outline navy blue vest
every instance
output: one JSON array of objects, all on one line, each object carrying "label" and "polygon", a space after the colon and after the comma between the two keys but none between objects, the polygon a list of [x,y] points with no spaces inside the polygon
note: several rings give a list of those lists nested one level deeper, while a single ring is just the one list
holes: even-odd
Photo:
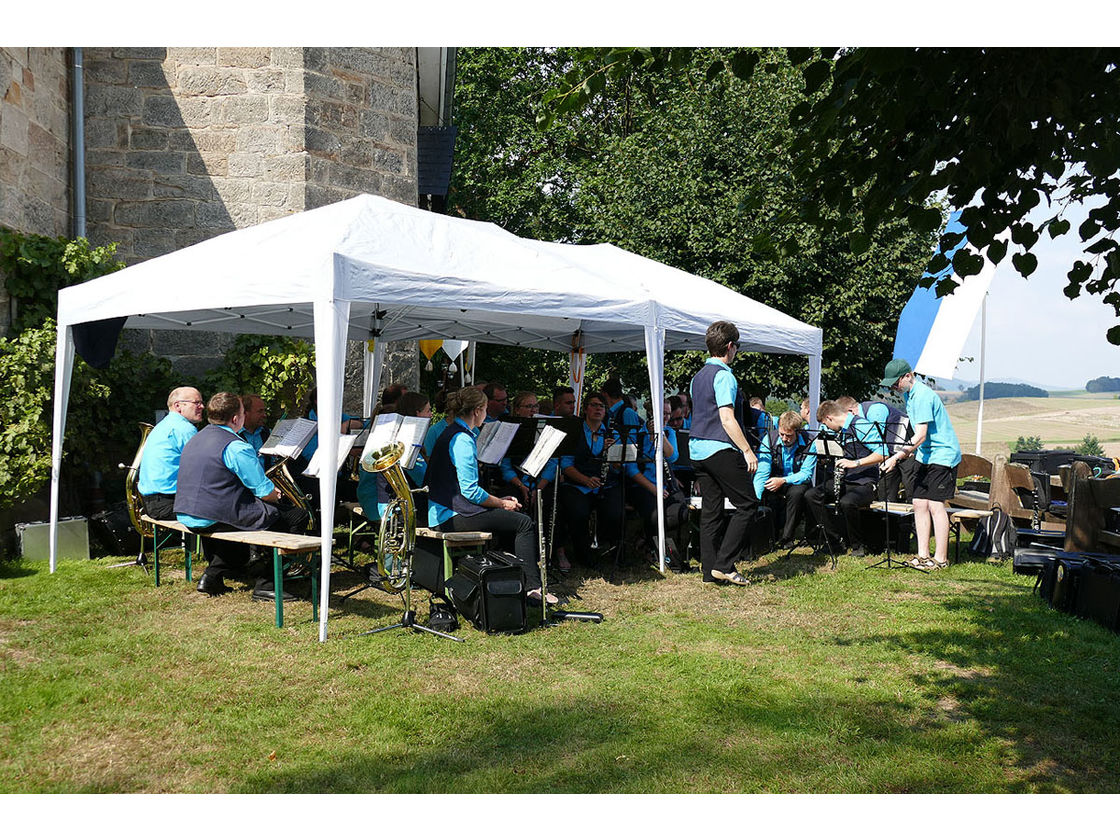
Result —
[{"label": "navy blue vest", "polygon": [[[714,379],[717,373],[724,368],[717,365],[705,363],[692,380],[690,388],[693,403],[692,422],[689,439],[715,440],[735,445],[724,429],[720,418],[714,390]],[[758,431],[753,430],[754,440],[750,437],[751,430],[747,428],[746,402],[742,390],[737,388],[734,409],[735,419],[757,451]]]},{"label": "navy blue vest", "polygon": [[216,425],[209,425],[189,440],[182,452],[174,508],[174,512],[227,524],[239,530],[264,530],[278,518],[279,510],[256,497],[224,463],[222,457],[227,446],[240,438],[228,430]]},{"label": "navy blue vest", "polygon": [[[590,478],[596,478],[601,476],[604,455],[603,450],[607,428],[605,423],[601,425],[598,431],[592,433],[593,446],[589,447],[587,440],[588,428],[585,422],[580,429],[580,433],[576,440],[572,454],[574,461],[572,465],[577,471]],[[613,483],[616,473],[608,472],[607,484]],[[596,493],[597,489],[588,492]]]},{"label": "navy blue vest", "polygon": [[[768,430],[768,438],[771,457],[771,477],[786,477],[784,458],[781,451],[782,444],[777,427],[771,426]],[[799,432],[795,444],[793,463],[793,473],[798,472],[803,464],[807,449],[805,436]]]},{"label": "navy blue vest", "polygon": [[[859,460],[872,454],[872,450],[855,436],[854,425],[858,422],[868,422],[854,417],[851,426],[839,433],[840,437],[839,441],[843,449],[845,457],[850,460]],[[865,484],[875,482],[879,474],[879,464],[872,464],[862,467],[849,469],[844,473],[843,481],[852,484]]]},{"label": "navy blue vest", "polygon": [[912,431],[907,414],[898,407],[889,403],[879,401],[869,400],[861,403],[862,410],[866,419],[870,409],[874,406],[881,405],[886,406],[889,411],[884,431],[889,451],[892,455],[904,446]]},{"label": "navy blue vest", "polygon": [[437,438],[427,467],[426,478],[429,489],[429,500],[452,510],[458,514],[472,515],[483,512],[487,509],[468,500],[462,495],[456,468],[451,459],[450,452],[452,438],[458,434],[470,432],[456,421],[452,421]]}]

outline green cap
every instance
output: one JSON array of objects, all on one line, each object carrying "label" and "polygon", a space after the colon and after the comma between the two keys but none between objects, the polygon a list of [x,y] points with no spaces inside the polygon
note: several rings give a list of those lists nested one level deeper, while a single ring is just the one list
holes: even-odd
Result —
[{"label": "green cap", "polygon": [[903,376],[912,371],[910,364],[904,359],[899,358],[893,360],[886,365],[883,378],[880,383],[881,387],[889,388],[894,386]]}]

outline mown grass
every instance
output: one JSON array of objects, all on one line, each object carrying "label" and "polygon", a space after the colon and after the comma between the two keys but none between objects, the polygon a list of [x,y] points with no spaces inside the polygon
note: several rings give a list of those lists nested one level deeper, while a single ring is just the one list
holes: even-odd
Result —
[{"label": "mown grass", "polygon": [[[286,628],[273,628],[271,605],[251,602],[247,589],[207,600],[174,573],[157,590],[138,568],[105,569],[112,559],[65,564],[52,576],[41,563],[0,568],[0,790],[7,792],[611,792],[943,792],[1116,791],[1120,752],[1117,666],[1120,636],[1047,608],[1008,567],[966,562],[937,574],[865,568],[868,561],[842,557],[835,573],[816,555],[769,555],[745,570],[755,583],[745,590],[702,585],[696,575],[663,579],[652,570],[628,570],[617,584],[577,575],[562,582],[572,608],[604,611],[604,624],[566,623],[518,636],[487,636],[465,627],[466,645],[399,631],[365,637],[357,633],[396,620],[400,603],[383,593],[364,593],[345,605],[332,601],[330,640],[321,645],[306,602],[288,606]],[[356,579],[341,573],[333,589],[344,592]]]}]

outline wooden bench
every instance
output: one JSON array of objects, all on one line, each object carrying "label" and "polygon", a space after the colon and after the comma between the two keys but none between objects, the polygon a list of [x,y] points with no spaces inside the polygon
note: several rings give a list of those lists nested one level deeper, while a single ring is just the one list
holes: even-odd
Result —
[{"label": "wooden bench", "polygon": [[1106,527],[1110,510],[1120,507],[1120,477],[1092,478],[1090,468],[1083,462],[1075,462],[1070,470],[1071,484],[1069,498],[1069,514],[1065,540],[1065,551],[1076,551],[1115,553],[1120,549],[1120,532],[1110,530]]},{"label": "wooden bench", "polygon": [[[416,548],[413,559],[412,572],[414,583],[417,578],[417,566],[420,565],[419,576],[425,582],[435,581],[437,587],[439,579],[445,581],[454,573],[455,563],[463,556],[485,552],[493,535],[489,532],[476,531],[462,532],[445,532],[419,526],[416,530]],[[430,592],[433,587],[425,586]],[[436,594],[447,594],[442,591]]]},{"label": "wooden bench", "polygon": [[[278,628],[283,626],[283,582],[285,570],[296,564],[309,566],[313,620],[318,620],[318,588],[319,580],[317,569],[309,562],[309,555],[320,553],[322,540],[317,536],[263,531],[222,531],[206,534],[209,538],[272,549],[275,608],[275,623]],[[160,586],[159,529],[177,531],[194,538],[194,549],[189,548],[189,540],[184,542],[186,579],[191,580],[192,553],[200,553],[200,535],[177,520],[155,520],[143,514],[142,520],[152,525],[154,534],[153,563],[155,585]]]}]

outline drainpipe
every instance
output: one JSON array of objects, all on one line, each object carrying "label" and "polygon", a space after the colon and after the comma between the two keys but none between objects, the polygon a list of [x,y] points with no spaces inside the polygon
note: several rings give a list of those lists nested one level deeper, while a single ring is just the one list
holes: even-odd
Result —
[{"label": "drainpipe", "polygon": [[73,238],[86,237],[85,155],[84,144],[84,80],[82,48],[72,48],[73,62],[71,108],[73,127],[73,166],[72,179],[73,201]]}]

